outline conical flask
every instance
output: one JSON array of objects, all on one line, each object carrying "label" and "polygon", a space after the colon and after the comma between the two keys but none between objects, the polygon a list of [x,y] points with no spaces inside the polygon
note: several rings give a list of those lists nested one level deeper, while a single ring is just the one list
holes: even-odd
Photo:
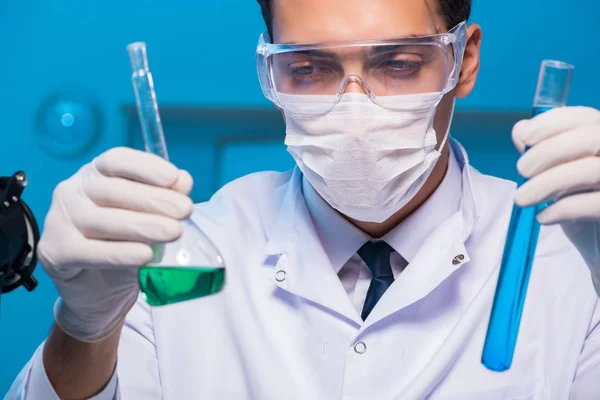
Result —
[{"label": "conical flask", "polygon": [[[191,300],[217,293],[223,288],[225,277],[225,267],[223,259],[212,242],[190,218],[181,222],[183,233],[179,240],[166,244],[153,244],[154,258],[149,264],[140,268],[139,281],[142,295],[151,306],[159,306]],[[150,152],[168,160],[168,155],[152,78],[148,65],[146,43],[136,42],[127,46],[133,72],[132,80],[141,127],[146,151]]]}]

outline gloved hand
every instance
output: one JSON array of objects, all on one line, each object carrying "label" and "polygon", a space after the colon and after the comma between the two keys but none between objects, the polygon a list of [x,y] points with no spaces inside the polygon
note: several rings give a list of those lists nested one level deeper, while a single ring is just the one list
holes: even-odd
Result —
[{"label": "gloved hand", "polygon": [[192,186],[192,176],[157,156],[128,148],[114,148],[104,153],[80,169],[74,176],[57,185],[38,248],[39,261],[57,286],[60,297],[55,306],[55,318],[58,325],[68,334],[82,341],[92,342],[100,340],[108,335],[118,326],[135,302],[139,293],[138,268],[151,260],[153,255],[150,243],[175,241],[183,231],[178,221],[186,218],[192,213],[193,203],[188,196]]},{"label": "gloved hand", "polygon": [[520,159],[517,166],[520,174],[531,179],[516,192],[516,204],[524,207],[551,200],[558,200],[539,213],[537,219],[542,224],[553,224],[560,223],[565,233],[582,255],[591,271],[597,292],[600,296],[600,110],[584,107],[564,107],[551,110],[532,119],[521,121],[513,128],[513,139],[518,149],[523,152],[526,146],[531,146]]}]

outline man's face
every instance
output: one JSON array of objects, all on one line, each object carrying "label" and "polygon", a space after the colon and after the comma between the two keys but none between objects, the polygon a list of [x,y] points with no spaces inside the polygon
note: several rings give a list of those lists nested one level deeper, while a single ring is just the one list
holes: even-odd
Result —
[{"label": "man's face", "polygon": [[[301,43],[344,40],[383,39],[398,38],[415,35],[421,36],[432,35],[447,31],[446,22],[439,12],[437,0],[382,0],[272,0],[273,20],[273,43]],[[452,106],[455,95],[464,98],[472,89],[477,75],[479,64],[479,46],[481,37],[479,27],[472,25],[468,30],[469,41],[459,84],[455,90],[446,95],[438,107],[434,124],[439,143],[446,132],[452,112]],[[354,83],[347,87],[346,92],[362,92],[361,85]]]}]

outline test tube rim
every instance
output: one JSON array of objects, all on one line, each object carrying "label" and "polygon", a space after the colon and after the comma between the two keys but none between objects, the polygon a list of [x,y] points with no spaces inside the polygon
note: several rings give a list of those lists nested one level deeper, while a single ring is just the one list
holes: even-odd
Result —
[{"label": "test tube rim", "polygon": [[140,41],[138,41],[128,44],[126,47],[128,51],[135,51],[141,49],[143,49],[147,47],[146,42]]},{"label": "test tube rim", "polygon": [[547,67],[558,69],[572,70],[575,68],[574,65],[562,61],[554,60],[544,60],[541,65],[545,68],[549,68]]}]

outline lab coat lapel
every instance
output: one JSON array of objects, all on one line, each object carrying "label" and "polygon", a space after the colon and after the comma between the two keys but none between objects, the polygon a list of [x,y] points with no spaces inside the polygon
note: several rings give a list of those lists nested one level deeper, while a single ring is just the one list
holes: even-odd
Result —
[{"label": "lab coat lapel", "polygon": [[363,322],[348,296],[328,257],[325,252],[313,225],[312,220],[301,190],[301,173],[297,167],[294,172],[284,199],[277,222],[273,230],[269,235],[269,240],[265,249],[265,255],[278,257],[273,269],[272,282],[279,288],[304,299],[318,306],[334,312],[359,325]]},{"label": "lab coat lapel", "polygon": [[[428,398],[455,365],[456,360],[463,356],[469,342],[476,342],[476,348],[482,349],[493,300],[504,247],[504,242],[509,225],[512,207],[512,201],[505,196],[494,196],[493,192],[487,192],[489,183],[488,178],[484,181],[481,175],[475,173],[471,182],[478,194],[478,198],[483,198],[488,207],[481,223],[476,227],[474,236],[466,242],[472,257],[471,265],[463,266],[464,270],[455,272],[462,275],[453,287],[462,293],[459,313],[447,327],[448,333],[434,355],[427,362],[427,367],[405,389],[396,399],[401,400],[421,399]],[[504,193],[508,190],[514,191],[514,184],[507,182],[499,186]],[[477,215],[471,208],[470,216]]]}]

